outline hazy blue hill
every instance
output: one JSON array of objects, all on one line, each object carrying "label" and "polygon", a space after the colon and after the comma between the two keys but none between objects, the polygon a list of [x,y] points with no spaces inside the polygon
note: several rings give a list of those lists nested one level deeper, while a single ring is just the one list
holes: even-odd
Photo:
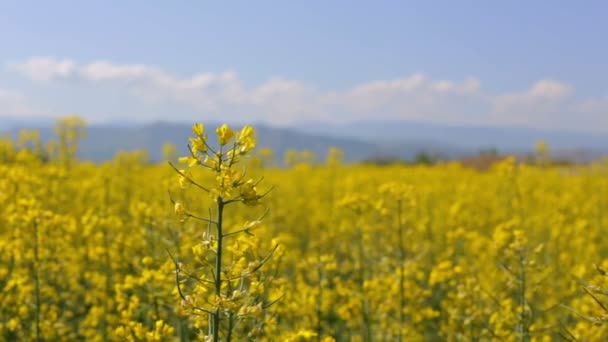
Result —
[{"label": "hazy blue hill", "polygon": [[[148,150],[151,160],[160,160],[162,156],[162,146],[166,143],[175,144],[182,155],[187,153],[188,136],[192,136],[190,124],[158,122],[157,123],[129,126],[103,125],[92,125],[87,128],[87,138],[80,143],[79,156],[84,159],[99,161],[111,159],[120,150],[130,151],[137,149],[143,149]],[[360,160],[376,154],[378,150],[378,145],[356,139],[340,137],[331,137],[315,134],[299,132],[291,129],[270,127],[262,125],[256,125],[259,147],[269,147],[273,149],[277,157],[282,159],[287,149],[308,150],[314,151],[319,159],[324,158],[328,149],[333,146],[344,149],[347,160]],[[53,137],[53,130],[48,124],[38,128],[44,141]],[[210,137],[214,137],[213,131],[219,124],[207,123],[206,127]],[[37,128],[23,125],[16,125],[9,132],[15,136],[20,127]]]},{"label": "hazy blue hill", "polygon": [[[286,150],[291,149],[303,150],[308,149],[316,153],[319,159],[323,159],[327,150],[333,146],[344,149],[347,161],[387,158],[412,159],[417,153],[422,151],[447,158],[476,154],[480,149],[495,148],[502,152],[524,153],[532,150],[537,139],[545,139],[555,152],[565,156],[590,159],[608,151],[608,136],[569,132],[546,131],[513,127],[471,127],[397,121],[389,122],[363,121],[338,125],[330,125],[318,123],[308,123],[296,125],[292,128],[281,128],[262,123],[254,124],[259,136],[258,147],[271,147],[278,158],[282,158]],[[160,160],[163,143],[175,144],[183,155],[187,152],[187,138],[192,135],[189,123],[156,122],[147,124],[120,124],[92,125],[88,127],[88,137],[81,143],[80,158],[96,161],[110,160],[120,150],[144,149],[148,151],[152,160]],[[53,136],[52,123],[39,121],[0,120],[0,131],[9,132],[15,135],[19,127],[38,128],[45,141]],[[211,136],[218,123],[207,122],[206,127]]]},{"label": "hazy blue hill", "polygon": [[11,132],[15,131],[21,128],[48,128],[53,127],[54,121],[47,118],[10,118],[0,117],[0,132],[4,133]]},{"label": "hazy blue hill", "polygon": [[475,149],[495,147],[501,150],[512,151],[530,151],[539,139],[543,139],[548,142],[550,146],[556,149],[580,149],[600,151],[608,151],[608,135],[562,131],[541,130],[521,127],[463,126],[427,123],[412,121],[360,121],[350,123],[329,125],[317,123],[304,123],[296,126],[302,132],[315,132],[328,135],[342,137],[356,137],[363,140],[383,142],[424,142],[437,145],[457,146],[466,149]]}]

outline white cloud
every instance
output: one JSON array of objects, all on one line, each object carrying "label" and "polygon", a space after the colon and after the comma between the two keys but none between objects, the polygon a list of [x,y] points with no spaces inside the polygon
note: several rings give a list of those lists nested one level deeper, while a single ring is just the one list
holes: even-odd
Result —
[{"label": "white cloud", "polygon": [[560,99],[569,96],[573,91],[573,87],[567,84],[558,81],[552,80],[540,80],[529,90],[527,95],[534,98],[539,99]]},{"label": "white cloud", "polygon": [[80,67],[75,71],[82,77],[88,80],[97,81],[114,80],[118,79],[123,80],[133,80],[145,78],[149,78],[158,82],[163,80],[165,76],[162,72],[146,66],[144,65],[117,65],[104,61],[96,62]]},{"label": "white cloud", "polygon": [[24,95],[14,90],[4,88],[0,88],[0,116],[9,116],[13,117],[18,116],[32,116],[40,113],[35,110],[28,104]]},{"label": "white cloud", "polygon": [[540,80],[534,84],[531,88],[526,91],[522,92],[509,93],[498,96],[493,99],[493,108],[496,113],[508,113],[521,110],[523,109],[527,111],[534,110],[539,106],[550,104],[554,104],[566,98],[573,93],[573,87],[567,84],[558,81],[550,80]]},{"label": "white cloud", "polygon": [[[537,81],[526,90],[492,94],[484,90],[479,79],[471,77],[462,80],[432,79],[420,72],[402,78],[370,81],[339,90],[322,90],[314,85],[295,80],[276,77],[252,86],[246,86],[235,71],[197,73],[182,77],[161,68],[144,64],[119,64],[108,61],[99,61],[83,64],[67,59],[40,58],[36,57],[17,64],[11,64],[8,68],[35,81],[49,82],[60,81],[66,82],[77,81],[79,89],[85,88],[87,83],[105,85],[121,94],[127,94],[130,102],[129,110],[134,108],[141,113],[151,111],[163,117],[175,108],[185,109],[188,113],[178,119],[192,119],[188,115],[219,115],[228,120],[266,120],[279,124],[309,119],[313,120],[342,121],[356,119],[411,119],[462,124],[518,124],[556,128],[572,121],[571,113],[594,112],[597,116],[606,106],[606,102],[589,101],[577,104],[573,86],[557,80],[545,79]],[[113,115],[111,110],[106,111],[115,118],[127,114],[125,107],[116,107]],[[95,103],[90,103],[91,109],[95,108]],[[72,112],[71,108],[66,108],[66,112]]]},{"label": "white cloud", "polygon": [[17,71],[24,74],[31,79],[38,81],[48,81],[60,78],[67,78],[75,72],[75,62],[66,59],[62,60],[58,60],[53,58],[41,57],[36,58],[32,58],[23,63],[9,65],[9,69]]},{"label": "white cloud", "polygon": [[522,92],[516,92],[508,93],[496,96],[491,100],[493,117],[500,122],[518,124],[539,125],[545,123],[558,122],[560,116],[572,109],[572,104],[574,91],[574,87],[566,83],[554,80],[547,79],[538,81],[527,90]]},{"label": "white cloud", "polygon": [[335,107],[341,108],[357,118],[380,117],[395,119],[407,118],[412,119],[449,121],[453,122],[460,120],[468,121],[479,120],[478,116],[466,112],[472,109],[479,114],[479,107],[485,104],[484,96],[480,88],[480,81],[474,78],[468,78],[460,82],[447,80],[432,80],[422,73],[416,73],[408,77],[399,79],[374,81],[357,86],[345,91],[332,93],[329,96]]}]

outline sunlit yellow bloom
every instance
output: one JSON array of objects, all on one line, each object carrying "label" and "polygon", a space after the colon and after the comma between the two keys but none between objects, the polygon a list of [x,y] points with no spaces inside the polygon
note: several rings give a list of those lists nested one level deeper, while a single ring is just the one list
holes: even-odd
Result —
[{"label": "sunlit yellow bloom", "polygon": [[178,161],[183,164],[188,164],[189,167],[191,167],[199,163],[199,161],[198,159],[191,156],[189,156],[179,157]]},{"label": "sunlit yellow bloom", "polygon": [[203,137],[204,129],[204,125],[201,123],[196,123],[192,126],[192,130],[194,134],[198,137],[202,139]]},{"label": "sunlit yellow bloom", "polygon": [[203,153],[207,152],[207,147],[205,141],[201,138],[200,137],[194,138],[190,137],[189,139],[190,143],[190,147],[192,154]]},{"label": "sunlit yellow bloom", "polygon": [[190,184],[190,182],[187,177],[191,177],[191,175],[189,171],[188,170],[180,169],[180,173],[177,175],[178,179],[178,183],[181,189],[188,187],[186,186]]},{"label": "sunlit yellow bloom", "polygon": [[182,203],[178,202],[177,201],[174,205],[174,210],[176,215],[181,216],[183,216],[186,212],[186,211]]},{"label": "sunlit yellow bloom", "polygon": [[11,319],[10,319],[7,326],[9,330],[14,331],[19,327],[19,321],[17,319],[13,318]]},{"label": "sunlit yellow bloom", "polygon": [[244,153],[250,151],[255,148],[256,144],[255,130],[251,126],[247,125],[240,130],[237,141],[241,147],[241,152]]},{"label": "sunlit yellow bloom", "polygon": [[151,266],[153,264],[154,260],[149,256],[145,256],[142,260],[142,264],[145,266]]},{"label": "sunlit yellow bloom", "polygon": [[234,131],[226,124],[224,124],[215,130],[218,137],[218,141],[221,146],[226,145],[234,136]]},{"label": "sunlit yellow bloom", "polygon": [[240,194],[244,203],[247,205],[254,205],[258,204],[259,199],[259,195],[258,194],[254,183],[253,180],[248,180],[245,184],[241,185],[240,190]]},{"label": "sunlit yellow bloom", "polygon": [[212,168],[212,169],[216,169],[217,168],[219,163],[219,158],[218,160],[217,156],[205,156],[203,163],[204,164]]}]

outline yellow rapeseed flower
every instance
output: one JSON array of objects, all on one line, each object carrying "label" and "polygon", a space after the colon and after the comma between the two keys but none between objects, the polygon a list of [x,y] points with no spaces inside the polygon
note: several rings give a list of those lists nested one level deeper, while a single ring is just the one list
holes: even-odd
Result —
[{"label": "yellow rapeseed flower", "polygon": [[246,125],[241,130],[238,136],[237,141],[241,147],[240,152],[244,153],[248,152],[255,148],[256,144],[255,131],[252,126]]},{"label": "yellow rapeseed flower", "polygon": [[189,156],[179,157],[178,161],[183,164],[188,164],[189,167],[191,167],[199,163],[199,161],[198,159],[191,156]]},{"label": "yellow rapeseed flower", "polygon": [[174,210],[176,215],[181,216],[183,216],[186,212],[185,208],[182,203],[178,202],[177,201],[174,205]]},{"label": "yellow rapeseed flower", "polygon": [[223,124],[223,125],[219,127],[216,129],[216,133],[218,137],[218,141],[221,146],[226,145],[234,136],[234,132],[227,124]]},{"label": "yellow rapeseed flower", "polygon": [[204,137],[203,136],[204,130],[204,125],[201,123],[196,123],[192,126],[192,130],[195,135],[200,138]]},{"label": "yellow rapeseed flower", "polygon": [[192,154],[196,154],[199,152],[204,154],[207,150],[207,146],[203,137],[195,137],[197,138],[190,137],[189,139],[190,143],[190,147]]}]

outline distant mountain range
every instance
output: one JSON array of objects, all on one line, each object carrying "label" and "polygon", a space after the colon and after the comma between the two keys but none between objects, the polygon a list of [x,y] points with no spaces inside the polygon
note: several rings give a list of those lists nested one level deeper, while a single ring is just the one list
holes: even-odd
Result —
[{"label": "distant mountain range", "polygon": [[[608,154],[608,134],[603,135],[574,132],[540,130],[517,127],[486,127],[458,126],[400,121],[387,122],[373,121],[363,121],[351,123],[337,124],[315,123],[311,122],[298,124],[290,128],[275,127],[267,124],[254,124],[259,137],[258,146],[272,148],[280,159],[288,149],[310,150],[316,153],[319,159],[324,158],[329,147],[337,147],[343,149],[347,160],[352,161],[380,158],[412,159],[419,151],[448,158],[452,158],[475,154],[481,150],[493,148],[502,153],[526,153],[532,151],[536,142],[540,139],[545,140],[556,154],[583,159],[591,159],[603,154]],[[180,123],[157,122],[145,124],[136,123],[96,124],[88,127],[88,137],[80,143],[80,158],[96,161],[110,160],[118,150],[147,149],[152,160],[160,160],[162,156],[162,145],[168,142],[177,146],[182,154],[186,152],[187,137],[191,135],[190,124]],[[21,127],[38,128],[44,141],[53,137],[52,122],[43,120],[29,121],[0,119],[0,131],[15,135]],[[206,123],[206,128],[215,128],[217,123]]]},{"label": "distant mountain range", "polygon": [[[127,126],[109,125],[92,125],[87,128],[87,137],[80,143],[79,157],[86,160],[100,161],[109,160],[120,150],[129,151],[137,149],[143,149],[147,150],[152,160],[162,160],[162,146],[166,143],[174,144],[182,156],[187,154],[188,137],[192,136],[191,124],[159,122],[149,124],[139,124]],[[378,153],[378,146],[372,143],[357,139],[344,137],[333,137],[310,133],[304,133],[286,128],[279,128],[262,125],[255,125],[259,147],[269,147],[273,149],[275,156],[282,159],[288,149],[304,150],[305,149],[313,151],[320,158],[324,158],[328,148],[333,146],[343,149],[346,153],[349,160],[362,160]],[[52,124],[44,124],[31,126],[17,125],[3,131],[16,137],[20,128],[37,128],[40,132],[42,140],[46,141],[54,137]],[[211,132],[220,124],[206,123],[207,130]],[[234,124],[235,129],[240,126]]]},{"label": "distant mountain range", "polygon": [[559,150],[568,149],[578,149],[608,151],[608,133],[604,134],[543,130],[523,127],[473,126],[463,126],[406,121],[360,121],[335,125],[316,123],[305,123],[297,126],[300,131],[339,137],[357,137],[362,140],[379,142],[412,141],[451,146],[456,146],[467,149],[494,148],[511,151],[530,151],[539,139],[543,139],[552,147]]}]

